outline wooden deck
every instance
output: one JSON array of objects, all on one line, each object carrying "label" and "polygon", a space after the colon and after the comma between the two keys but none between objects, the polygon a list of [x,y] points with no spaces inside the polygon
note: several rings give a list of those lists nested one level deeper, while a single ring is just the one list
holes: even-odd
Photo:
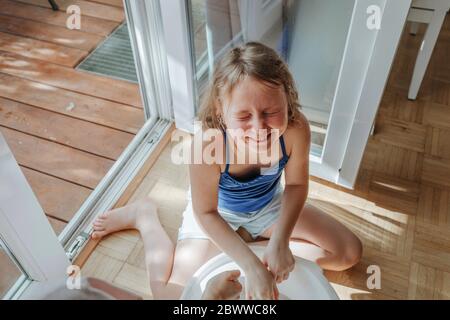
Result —
[{"label": "wooden deck", "polygon": [[[450,16],[447,16],[417,101],[408,101],[407,92],[416,56],[423,34],[423,28],[416,37],[404,34],[376,120],[375,136],[371,137],[365,151],[355,190],[351,191],[311,177],[309,202],[321,208],[353,230],[363,242],[364,250],[362,261],[353,268],[344,272],[324,272],[341,299],[450,299],[450,143],[450,24]],[[152,297],[146,273],[143,246],[137,231],[122,231],[109,236],[101,241],[82,269],[83,275],[100,277],[122,287],[132,290],[148,299]],[[130,201],[149,196],[157,203],[161,220],[171,238],[175,241],[186,203],[185,195],[189,183],[187,166],[175,166],[170,161],[171,146],[168,146],[142,183]],[[366,285],[368,265],[378,265],[381,270],[381,289],[369,290]]]},{"label": "wooden deck", "polygon": [[[58,0],[60,11],[51,11],[47,0],[0,0],[0,131],[4,136],[56,232],[60,232],[110,168],[145,121],[138,85],[129,82],[98,76],[74,69],[93,49],[125,20],[122,0]],[[81,30],[66,29],[67,5],[77,4],[81,10]]]}]

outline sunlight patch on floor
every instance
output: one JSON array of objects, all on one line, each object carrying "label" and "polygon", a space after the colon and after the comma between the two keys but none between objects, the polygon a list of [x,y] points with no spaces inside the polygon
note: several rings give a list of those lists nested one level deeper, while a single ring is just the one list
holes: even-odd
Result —
[{"label": "sunlight patch on floor", "polygon": [[330,283],[336,292],[340,300],[353,300],[352,296],[355,295],[369,295],[372,293],[369,291],[363,290],[350,287],[349,287],[335,283]]}]

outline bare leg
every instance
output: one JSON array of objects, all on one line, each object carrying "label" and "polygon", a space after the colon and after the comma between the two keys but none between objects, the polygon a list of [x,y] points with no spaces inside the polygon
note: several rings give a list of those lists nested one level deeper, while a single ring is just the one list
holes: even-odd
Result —
[{"label": "bare leg", "polygon": [[95,239],[119,230],[130,229],[135,229],[139,230],[143,241],[145,253],[145,258],[148,274],[150,281],[167,281],[171,273],[175,248],[169,237],[163,228],[159,220],[156,207],[150,199],[146,198],[121,208],[115,209],[104,214],[97,219],[94,223],[94,232],[91,237]]},{"label": "bare leg", "polygon": [[[291,239],[296,242],[294,246],[293,254],[316,262],[322,268],[328,270],[340,271],[345,270],[353,266],[360,260],[362,253],[362,245],[359,239],[345,226],[321,210],[313,206],[306,204],[294,228]],[[262,236],[266,238],[270,238],[274,225],[264,232]]]},{"label": "bare leg", "polygon": [[148,275],[153,295],[155,299],[178,299],[180,296],[187,282],[201,265],[209,259],[218,254],[219,250],[208,240],[200,239],[187,239],[178,242],[176,248],[162,226],[157,215],[156,205],[149,199],[147,198],[128,205],[105,213],[94,222],[94,232],[92,236],[95,239],[99,238],[116,231],[126,229],[135,229],[139,230],[144,245],[145,257]]},{"label": "bare leg", "polygon": [[172,271],[169,278],[165,281],[155,281],[151,282],[152,291],[155,299],[179,299],[185,286],[192,277],[196,270],[206,262],[206,261],[220,253],[219,249],[210,241],[205,239],[187,239],[178,241],[175,252]]}]

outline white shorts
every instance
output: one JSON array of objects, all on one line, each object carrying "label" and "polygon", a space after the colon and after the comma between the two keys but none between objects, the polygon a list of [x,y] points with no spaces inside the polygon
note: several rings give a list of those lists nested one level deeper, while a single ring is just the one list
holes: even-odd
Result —
[{"label": "white shorts", "polygon": [[[280,215],[283,190],[280,186],[275,193],[273,199],[265,206],[259,210],[248,213],[237,212],[219,208],[219,213],[224,220],[236,231],[240,227],[244,228],[249,232],[254,240],[275,223]],[[178,240],[189,239],[210,239],[202,230],[196,221],[194,215],[191,198],[189,189],[188,194],[188,204],[183,214],[183,221],[178,233]]]}]

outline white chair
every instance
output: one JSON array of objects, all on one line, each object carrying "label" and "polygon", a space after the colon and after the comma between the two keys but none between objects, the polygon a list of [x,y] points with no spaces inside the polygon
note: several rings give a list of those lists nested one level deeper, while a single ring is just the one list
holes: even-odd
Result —
[{"label": "white chair", "polygon": [[428,24],[415,64],[414,70],[408,93],[408,99],[415,100],[419,90],[432,53],[447,12],[450,8],[450,0],[413,0],[408,16],[407,20],[413,22],[410,33],[415,34],[417,33],[418,23],[424,23]]}]

